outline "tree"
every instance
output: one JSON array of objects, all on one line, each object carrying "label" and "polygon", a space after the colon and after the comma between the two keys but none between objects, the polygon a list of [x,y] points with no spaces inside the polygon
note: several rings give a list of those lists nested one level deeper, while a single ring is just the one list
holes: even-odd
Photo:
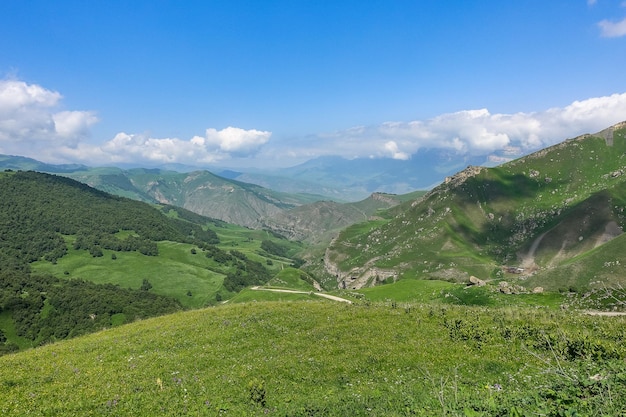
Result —
[{"label": "tree", "polygon": [[286,247],[280,245],[269,240],[263,240],[261,244],[261,249],[265,251],[270,254],[272,254],[283,257],[287,257],[288,251]]},{"label": "tree", "polygon": [[146,279],[144,278],[142,282],[142,284],[140,288],[141,291],[149,291],[152,287],[151,283]]}]

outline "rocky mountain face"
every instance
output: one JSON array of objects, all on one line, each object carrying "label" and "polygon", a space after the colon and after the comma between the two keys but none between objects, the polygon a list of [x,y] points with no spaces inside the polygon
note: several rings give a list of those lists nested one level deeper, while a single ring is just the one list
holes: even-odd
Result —
[{"label": "rocky mountain face", "polygon": [[314,244],[330,240],[338,231],[350,225],[369,220],[379,211],[401,204],[400,198],[395,195],[380,193],[374,193],[368,198],[356,203],[339,203],[331,201],[321,201],[309,204],[303,205],[268,216],[262,220],[262,227],[273,231],[292,240],[303,241]]},{"label": "rocky mountain face", "polygon": [[339,286],[361,287],[391,278],[412,277],[466,281],[472,276],[485,280],[501,278],[513,274],[514,279],[522,279],[529,285],[540,285],[549,289],[569,285],[590,286],[620,276],[619,269],[626,260],[620,261],[617,248],[625,244],[622,233],[626,224],[624,211],[626,207],[626,123],[621,123],[596,134],[580,136],[495,168],[470,167],[448,178],[422,198],[401,205],[391,210],[395,217],[381,224],[372,221],[370,228],[362,225],[349,227],[330,245],[324,258],[327,272],[335,276]]}]

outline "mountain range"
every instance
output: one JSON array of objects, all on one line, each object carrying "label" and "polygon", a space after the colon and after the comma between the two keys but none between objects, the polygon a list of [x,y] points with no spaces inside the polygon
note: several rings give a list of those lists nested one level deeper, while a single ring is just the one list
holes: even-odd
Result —
[{"label": "mountain range", "polygon": [[358,202],[348,203],[331,200],[326,196],[304,193],[288,193],[216,175],[206,170],[179,172],[159,169],[103,167],[92,168],[80,165],[50,165],[29,158],[0,155],[0,169],[31,170],[57,174],[71,178],[108,193],[150,203],[178,206],[201,215],[250,228],[265,228],[297,240],[315,242],[327,236],[329,232],[336,231],[355,222],[366,220],[378,210],[396,205],[412,195],[404,197],[380,193],[376,193]]},{"label": "mountain range", "polygon": [[[73,178],[104,191],[148,202],[178,206],[202,215],[255,229],[262,229],[315,248],[300,254],[309,261],[308,267],[325,287],[356,288],[407,278],[420,278],[485,282],[507,278],[528,289],[533,286],[550,289],[584,287],[621,282],[619,251],[623,241],[626,176],[625,122],[593,134],[585,134],[496,167],[469,166],[455,174],[440,177],[440,184],[427,192],[403,194],[373,193],[366,199],[353,203],[337,202],[315,194],[277,191],[236,180],[250,174],[228,171],[219,176],[207,171],[180,172],[150,169],[91,168],[71,165],[53,166],[18,157],[0,156],[0,168],[45,170]],[[306,180],[321,185],[337,177],[336,185],[358,180],[375,188],[384,169],[368,176],[365,161],[346,161],[325,157],[283,172],[270,178],[285,180],[287,173],[294,177],[293,185]],[[416,181],[417,173],[406,168],[406,184]],[[419,165],[419,161],[406,161],[405,167]]]},{"label": "mountain range", "polygon": [[485,157],[460,156],[456,153],[439,149],[422,149],[406,161],[388,158],[360,158],[350,159],[334,156],[319,157],[293,167],[265,170],[249,169],[243,172],[230,170],[220,171],[220,175],[245,182],[257,184],[272,189],[292,193],[306,193],[322,195],[333,200],[346,201],[356,201],[361,200],[376,192],[390,194],[404,194],[417,190],[429,189],[441,182],[446,175],[450,175],[467,166],[485,164]]}]

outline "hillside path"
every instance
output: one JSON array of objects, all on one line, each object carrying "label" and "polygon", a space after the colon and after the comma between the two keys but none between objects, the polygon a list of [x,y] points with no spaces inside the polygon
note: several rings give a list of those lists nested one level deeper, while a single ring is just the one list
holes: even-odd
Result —
[{"label": "hillside path", "polygon": [[586,313],[584,314],[595,316],[605,316],[609,317],[624,316],[626,315],[626,312],[616,312],[600,311],[596,311],[588,310],[583,312]]},{"label": "hillside path", "polygon": [[323,293],[319,293],[310,291],[290,290],[286,289],[280,289],[262,288],[258,286],[253,286],[255,287],[251,287],[251,290],[263,291],[278,292],[286,293],[303,294],[313,294],[317,296],[321,297],[340,302],[344,302],[350,304],[353,302],[347,299],[332,295]]}]

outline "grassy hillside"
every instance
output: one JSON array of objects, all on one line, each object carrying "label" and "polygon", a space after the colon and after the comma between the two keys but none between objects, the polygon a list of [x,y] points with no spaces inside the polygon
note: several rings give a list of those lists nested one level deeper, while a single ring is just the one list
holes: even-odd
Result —
[{"label": "grassy hillside", "polygon": [[619,415],[626,405],[623,318],[587,317],[534,309],[492,309],[446,306],[408,305],[403,308],[380,304],[348,304],[319,301],[236,304],[150,319],[17,354],[0,357],[0,412],[5,416],[173,415],[388,416],[424,415],[501,416]]},{"label": "grassy hillside", "polygon": [[521,285],[533,284],[555,289],[568,284],[562,278],[562,266],[576,259],[577,284],[587,287],[599,279],[598,265],[619,261],[614,252],[595,251],[593,264],[584,262],[586,254],[622,233],[625,223],[623,211],[626,206],[626,143],[624,126],[618,126],[595,135],[586,135],[560,144],[496,168],[471,167],[451,177],[421,199],[405,203],[390,210],[392,219],[354,225],[343,231],[326,253],[326,268],[342,282],[357,287],[388,278],[414,277],[466,281],[473,275],[482,279],[506,279],[518,281],[519,276],[506,273],[505,265],[524,268],[524,275],[533,274],[533,279]]}]

